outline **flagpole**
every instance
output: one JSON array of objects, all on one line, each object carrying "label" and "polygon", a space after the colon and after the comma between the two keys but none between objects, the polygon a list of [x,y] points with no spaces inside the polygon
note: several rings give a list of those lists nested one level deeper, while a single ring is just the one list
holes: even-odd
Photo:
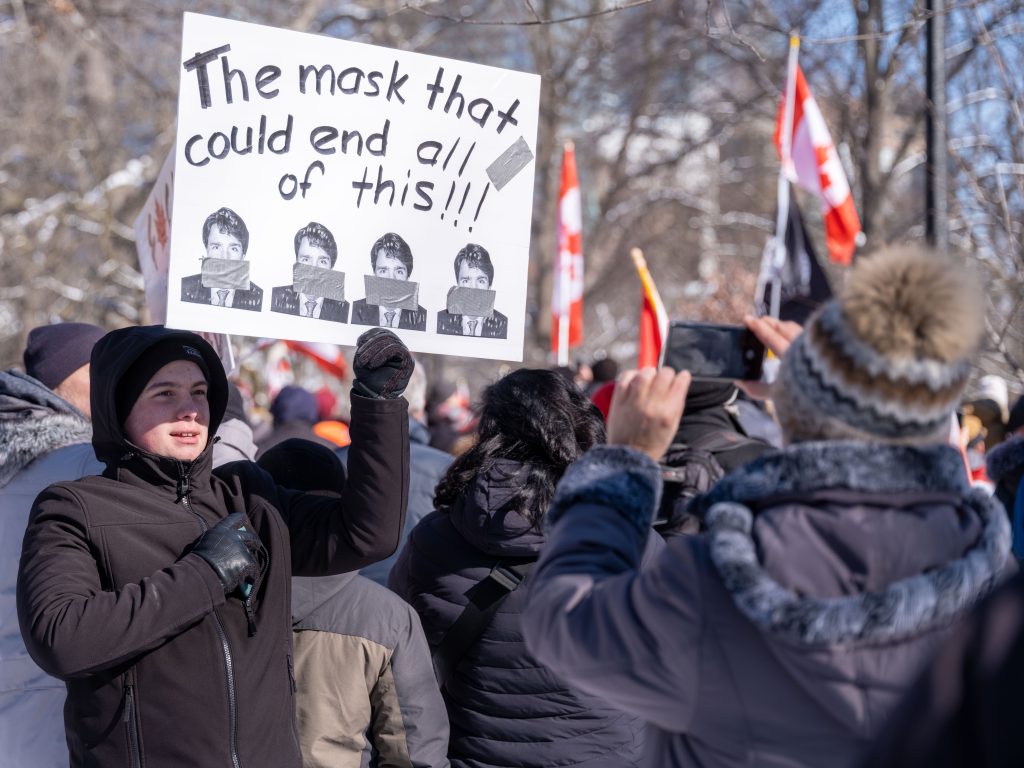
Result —
[{"label": "flagpole", "polygon": [[[570,312],[569,287],[570,265],[566,262],[573,257],[567,252],[563,252],[559,241],[559,329],[557,364],[561,366],[567,366],[569,362],[569,336]],[[574,145],[571,140],[564,143],[563,154],[563,166],[565,161],[565,154],[574,151]]]},{"label": "flagpole", "polygon": [[788,58],[786,92],[781,139],[781,161],[777,187],[777,216],[775,233],[763,257],[761,277],[757,297],[763,296],[764,286],[770,280],[771,290],[769,313],[772,317],[779,317],[781,301],[781,283],[780,274],[785,261],[785,231],[789,213],[790,192],[789,171],[792,165],[792,134],[794,121],[798,59],[800,40],[797,34],[791,32]]}]

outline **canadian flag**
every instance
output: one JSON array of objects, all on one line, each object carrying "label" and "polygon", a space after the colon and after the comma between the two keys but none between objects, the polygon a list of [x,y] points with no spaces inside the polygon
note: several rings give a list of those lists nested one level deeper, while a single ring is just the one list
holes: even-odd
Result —
[{"label": "canadian flag", "polygon": [[285,344],[288,349],[311,359],[323,370],[333,375],[339,379],[344,379],[347,371],[347,364],[341,349],[338,345],[327,343],[299,342],[286,339]]},{"label": "canadian flag", "polygon": [[568,349],[583,342],[583,308],[584,268],[581,231],[582,227],[581,202],[573,144],[567,141],[564,150],[558,212],[558,247],[552,301],[552,317],[551,350],[557,354],[559,364],[564,365],[568,364]]},{"label": "canadian flag", "polygon": [[784,92],[779,106],[774,141],[782,163],[783,171],[790,180],[818,197],[823,207],[827,246],[832,262],[848,265],[852,262],[856,239],[861,227],[847,179],[821,112],[809,89],[801,69],[796,64],[794,101],[791,117],[791,130],[787,138],[784,127],[788,118],[786,106],[787,96]]}]

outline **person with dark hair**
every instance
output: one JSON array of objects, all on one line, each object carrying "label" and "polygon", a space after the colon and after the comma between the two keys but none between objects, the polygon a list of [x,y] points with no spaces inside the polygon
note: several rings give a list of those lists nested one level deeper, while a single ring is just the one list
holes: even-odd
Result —
[{"label": "person with dark hair", "polygon": [[589,395],[593,395],[594,392],[606,383],[615,381],[619,373],[619,365],[615,360],[609,357],[603,357],[594,360],[590,365],[592,375],[592,380],[588,385],[586,391]]},{"label": "person with dark hair", "polygon": [[104,469],[92,449],[89,396],[90,355],[94,343],[106,332],[93,324],[67,322],[35,327],[29,332],[23,356],[25,374],[15,370],[0,372],[0,571],[0,713],[0,762],[11,765],[50,768],[68,764],[68,750],[64,735],[62,710],[66,692],[62,681],[45,673],[30,657],[18,627],[15,594],[20,548],[34,499],[48,484],[100,473]]},{"label": "person with dark hair", "polygon": [[[494,309],[489,316],[475,316],[465,313],[451,313],[446,309],[438,312],[437,334],[471,336],[503,339],[507,337],[507,317]],[[454,268],[456,285],[460,287],[489,290],[493,282],[494,270],[488,251],[480,245],[469,243],[458,252],[454,262]]]},{"label": "person with dark hair", "polygon": [[[608,419],[608,445],[593,448],[564,474],[547,517],[548,542],[533,573],[522,621],[527,650],[568,683],[648,722],[646,765],[695,767],[855,766],[913,680],[956,623],[1009,572],[1009,524],[997,502],[970,486],[960,453],[947,443],[950,422],[969,378],[984,326],[983,301],[962,267],[920,248],[880,251],[856,262],[840,296],[819,308],[799,335],[790,332],[795,325],[760,319],[747,324],[782,360],[772,394],[786,444],[728,474],[687,508],[705,524],[705,534],[672,537],[657,560],[642,567],[639,556],[663,491],[659,464],[680,422],[691,376],[666,368],[627,372],[620,377]],[[784,332],[784,345],[769,341]]]},{"label": "person with dark hair", "polygon": [[[249,241],[249,232],[242,218],[230,208],[222,207],[208,216],[203,225],[202,236],[207,259],[238,261],[246,259]],[[247,288],[229,287],[210,288],[204,283],[204,273],[183,277],[181,284],[181,302],[208,304],[259,312],[262,308],[263,292],[259,286],[250,281]]]},{"label": "person with dark hair", "polygon": [[71,766],[300,766],[302,759],[296,738],[290,612],[291,576],[331,575],[356,569],[392,553],[401,532],[408,484],[407,405],[401,395],[411,370],[412,358],[397,336],[383,329],[372,329],[358,339],[353,365],[351,480],[335,490],[341,498],[284,489],[251,461],[238,461],[213,469],[212,438],[223,419],[228,399],[227,379],[215,349],[196,333],[153,326],[125,328],[108,333],[94,346],[91,359],[92,444],[105,467],[104,474],[51,485],[36,497],[23,541],[17,585],[17,614],[28,652],[41,668],[66,682],[65,727]]},{"label": "person with dark hair", "polygon": [[519,618],[526,590],[516,589],[544,546],[545,535],[542,522],[556,486],[565,469],[588,449],[604,441],[604,427],[599,413],[583,394],[552,371],[521,369],[504,376],[485,390],[480,411],[477,443],[455,460],[435,490],[435,509],[413,530],[390,575],[388,585],[411,603],[421,617],[452,724],[448,756],[456,768],[516,765],[528,768],[557,765],[617,768],[636,765],[642,750],[640,721],[610,708],[603,700],[577,693],[523,649]]},{"label": "person with dark hair", "polygon": [[[298,729],[304,768],[400,766],[447,768],[448,722],[419,619],[414,610],[396,594],[355,572],[331,576],[293,577],[291,603]],[[331,495],[346,482],[346,469],[334,450],[294,437],[279,443],[262,454],[257,463],[282,487]]]},{"label": "person with dark hair", "polygon": [[[348,321],[349,305],[348,301],[304,293],[294,285],[276,286],[272,290],[271,311],[344,323]],[[337,260],[338,250],[334,236],[326,227],[319,223],[312,221],[297,231],[294,237],[295,264],[323,270],[333,269]]]},{"label": "person with dark hair", "polygon": [[[370,253],[372,273],[377,277],[400,281],[408,281],[412,274],[413,266],[413,257],[410,247],[398,234],[389,232],[380,237],[372,246]],[[394,306],[371,304],[365,298],[356,300],[353,305],[352,323],[422,331],[426,330],[426,310],[418,304],[415,310]]]}]

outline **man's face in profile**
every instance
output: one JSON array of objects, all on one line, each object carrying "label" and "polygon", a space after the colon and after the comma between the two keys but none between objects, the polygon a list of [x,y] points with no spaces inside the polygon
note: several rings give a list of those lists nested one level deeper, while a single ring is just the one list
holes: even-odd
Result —
[{"label": "man's face in profile", "polygon": [[458,285],[462,287],[467,287],[481,289],[489,289],[490,285],[490,281],[486,274],[481,268],[470,266],[465,260],[460,266],[458,276]]},{"label": "man's face in profile", "polygon": [[246,256],[239,239],[232,235],[222,232],[218,225],[214,224],[210,230],[206,245],[208,258],[240,260]]},{"label": "man's face in profile", "polygon": [[408,280],[408,270],[404,263],[399,259],[378,251],[375,258],[374,267],[375,276],[405,281]]},{"label": "man's face in profile", "polygon": [[303,237],[299,246],[296,258],[297,263],[327,269],[331,269],[331,260],[329,255],[322,247],[310,244],[308,237]]}]

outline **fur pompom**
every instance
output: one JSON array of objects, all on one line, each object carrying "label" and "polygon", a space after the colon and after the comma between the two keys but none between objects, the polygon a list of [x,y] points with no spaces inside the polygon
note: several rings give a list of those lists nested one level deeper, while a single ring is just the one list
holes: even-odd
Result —
[{"label": "fur pompom", "polygon": [[860,259],[850,275],[841,298],[844,318],[855,336],[883,356],[893,360],[934,360],[949,364],[969,357],[978,345],[982,333],[983,311],[978,286],[968,273],[937,253],[922,248],[902,247]]}]

